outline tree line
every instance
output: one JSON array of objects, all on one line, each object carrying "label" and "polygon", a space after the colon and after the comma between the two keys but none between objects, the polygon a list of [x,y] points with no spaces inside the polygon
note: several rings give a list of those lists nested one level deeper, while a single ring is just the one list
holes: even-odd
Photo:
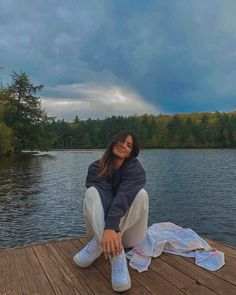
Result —
[{"label": "tree line", "polygon": [[135,115],[127,117],[121,116],[114,116],[103,119],[94,119],[80,120],[77,115],[72,122],[66,122],[47,115],[46,110],[42,108],[40,98],[37,93],[43,88],[43,85],[33,85],[28,76],[24,73],[17,74],[13,71],[11,83],[6,87],[1,86],[0,93],[0,153],[15,152],[27,149],[33,150],[66,149],[93,148],[104,148],[115,133],[123,129],[127,129],[138,134],[143,148],[213,148],[236,147],[236,111],[227,113],[223,112],[205,112],[186,114],[164,115],[165,114],[153,115]]},{"label": "tree line", "polygon": [[52,123],[51,127],[57,135],[57,139],[54,144],[54,148],[104,148],[113,134],[122,129],[127,129],[134,132],[140,137],[141,143],[143,148],[223,148],[236,147],[236,112],[225,113],[217,112],[212,113],[206,112],[201,113],[181,114],[176,114],[172,116],[161,114],[157,116],[144,114],[140,116],[132,116],[128,117],[118,116],[113,116],[102,120],[98,119],[94,120],[90,119],[80,121],[77,116],[73,122],[65,122],[61,120]]}]

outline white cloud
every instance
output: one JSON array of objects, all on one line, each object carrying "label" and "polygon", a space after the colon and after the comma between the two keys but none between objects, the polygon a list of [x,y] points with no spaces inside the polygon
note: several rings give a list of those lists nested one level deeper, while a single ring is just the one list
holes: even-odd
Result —
[{"label": "white cloud", "polygon": [[93,118],[102,118],[114,115],[120,115],[127,116],[137,114],[143,114],[145,113],[156,114],[160,112],[156,107],[145,101],[142,97],[132,90],[116,85],[100,85],[93,83],[80,83],[82,84],[59,85],[53,88],[50,88],[50,91],[61,95],[65,98],[57,98],[60,96],[54,95],[51,97],[42,97],[42,106],[45,107],[49,115],[56,116],[58,119],[73,120],[77,114],[80,119]]}]

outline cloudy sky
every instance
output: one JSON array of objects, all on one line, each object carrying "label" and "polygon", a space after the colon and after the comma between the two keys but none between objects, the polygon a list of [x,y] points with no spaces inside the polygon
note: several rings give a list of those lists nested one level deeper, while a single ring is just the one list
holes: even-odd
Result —
[{"label": "cloudy sky", "polygon": [[50,115],[55,115],[58,119],[73,120],[76,114],[82,119],[90,118],[101,118],[112,115],[153,114],[163,114],[186,113],[202,111],[231,111],[236,109],[236,0],[84,0],[27,0],[0,0],[0,68],[0,79],[3,84],[9,83],[12,71],[27,73],[35,84],[45,84],[44,88],[40,95],[44,106]]}]

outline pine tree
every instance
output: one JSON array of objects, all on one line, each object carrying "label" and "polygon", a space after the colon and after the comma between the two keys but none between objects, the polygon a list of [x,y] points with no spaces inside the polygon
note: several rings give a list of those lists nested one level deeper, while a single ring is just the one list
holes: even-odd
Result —
[{"label": "pine tree", "polygon": [[5,120],[6,125],[14,130],[14,150],[30,149],[43,148],[47,141],[45,139],[46,135],[42,126],[44,124],[50,120],[45,111],[41,106],[41,102],[37,94],[43,87],[43,84],[37,85],[32,84],[28,76],[24,73],[17,74],[15,71],[12,75],[12,80],[7,90],[9,95],[8,96],[6,103],[8,110],[5,115],[4,122]]}]

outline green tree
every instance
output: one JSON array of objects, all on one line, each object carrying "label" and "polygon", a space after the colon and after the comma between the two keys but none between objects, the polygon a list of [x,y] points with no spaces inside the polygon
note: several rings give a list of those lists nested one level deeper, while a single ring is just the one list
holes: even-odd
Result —
[{"label": "green tree", "polygon": [[4,103],[7,105],[8,110],[5,115],[4,120],[7,126],[13,129],[14,133],[14,147],[16,151],[24,149],[38,149],[36,148],[44,149],[44,145],[48,149],[47,134],[44,130],[45,123],[51,120],[46,114],[45,110],[41,107],[41,103],[40,99],[36,94],[43,88],[43,84],[37,85],[33,85],[26,73],[22,73],[18,74],[14,71],[12,75],[12,80],[7,90],[8,96]]}]

